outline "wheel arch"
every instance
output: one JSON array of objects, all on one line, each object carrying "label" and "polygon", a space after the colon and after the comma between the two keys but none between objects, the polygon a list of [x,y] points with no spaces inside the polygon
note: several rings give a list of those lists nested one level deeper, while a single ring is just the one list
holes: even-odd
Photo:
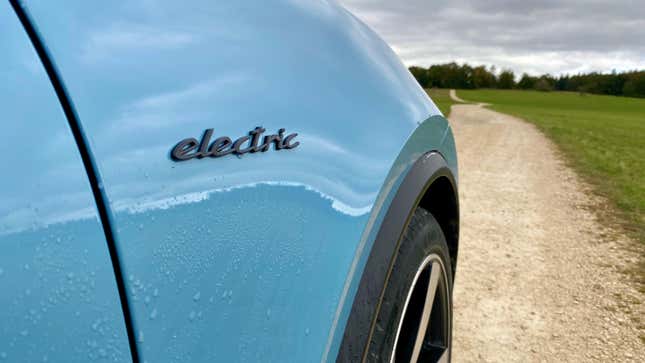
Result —
[{"label": "wheel arch", "polygon": [[420,206],[432,213],[439,223],[448,243],[454,276],[458,247],[459,222],[458,193],[456,179],[445,158],[436,150],[424,154],[415,161],[404,177],[386,213],[366,262],[349,315],[336,361],[341,362],[352,362],[358,359],[365,360],[371,338],[382,299],[403,234],[409,223],[415,209]]},{"label": "wheel arch", "polygon": [[422,196],[418,206],[423,208],[432,214],[440,225],[448,246],[450,255],[453,280],[455,275],[459,244],[459,212],[458,193],[453,180],[445,176],[441,176],[432,182]]}]

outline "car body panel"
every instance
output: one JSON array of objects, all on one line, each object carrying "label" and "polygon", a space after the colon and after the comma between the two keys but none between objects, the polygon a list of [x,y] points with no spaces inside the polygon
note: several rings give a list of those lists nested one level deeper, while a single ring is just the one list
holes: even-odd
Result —
[{"label": "car body panel", "polygon": [[[334,359],[364,261],[389,202],[408,167],[427,151],[436,150],[454,160],[454,149],[442,147],[450,132],[445,119],[387,45],[337,4],[325,1],[273,1],[259,5],[253,1],[195,1],[188,5],[167,1],[119,1],[98,4],[72,0],[63,6],[42,0],[25,2],[66,85],[91,144],[114,217],[113,229],[131,303],[142,361],[312,361]],[[240,137],[258,125],[274,133],[280,128],[299,133],[297,149],[175,162],[169,158],[170,149],[187,136],[199,138],[206,129],[213,128],[216,136]]]},{"label": "car body panel", "polygon": [[15,362],[84,362],[102,359],[117,362],[128,362],[130,355],[125,326],[107,245],[81,158],[55,93],[25,31],[8,3],[4,0],[0,5],[0,39],[3,55],[0,59],[0,124],[0,153],[4,156],[0,166],[0,278],[0,361]]}]

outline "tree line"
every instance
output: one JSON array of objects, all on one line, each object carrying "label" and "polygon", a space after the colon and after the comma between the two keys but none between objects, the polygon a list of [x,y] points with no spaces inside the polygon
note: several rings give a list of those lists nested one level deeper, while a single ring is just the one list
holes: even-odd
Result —
[{"label": "tree line", "polygon": [[465,63],[461,65],[454,62],[443,64],[433,65],[427,68],[413,66],[409,68],[411,72],[424,89],[433,87],[444,88],[475,89],[480,88],[515,89],[549,91],[553,90],[635,97],[645,97],[645,70],[637,71],[602,73],[595,72],[583,74],[570,75],[566,74],[557,77],[547,74],[536,76],[532,76],[525,73],[520,76],[518,81],[515,74],[511,70],[503,69],[499,73],[495,67],[477,66],[473,67]]}]

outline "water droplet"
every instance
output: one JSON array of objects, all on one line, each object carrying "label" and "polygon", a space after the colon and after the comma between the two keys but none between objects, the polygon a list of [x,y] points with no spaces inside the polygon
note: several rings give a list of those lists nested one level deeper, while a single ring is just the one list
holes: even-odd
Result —
[{"label": "water droplet", "polygon": [[74,273],[70,272],[67,274],[67,279],[70,280],[72,280],[74,277]]},{"label": "water droplet", "polygon": [[4,272],[4,271],[1,267],[0,269],[0,276],[2,276]]},{"label": "water droplet", "polygon": [[144,335],[143,331],[139,331],[138,337],[138,341],[139,343],[143,343],[144,341]]},{"label": "water droplet", "polygon": [[28,330],[24,330],[20,332],[20,335],[24,337],[28,336],[29,335],[29,331]]},{"label": "water droplet", "polygon": [[144,229],[144,225],[143,224],[139,224],[138,228],[140,229],[138,230],[143,230]]},{"label": "water droplet", "polygon": [[154,320],[157,316],[158,313],[156,308],[154,308],[150,314],[150,316],[149,316],[151,320]]},{"label": "water droplet", "polygon": [[146,296],[144,299],[145,304],[147,305],[151,302],[151,298],[150,296]]},{"label": "water droplet", "polygon": [[7,358],[7,353],[5,352],[0,352],[0,359],[4,359],[3,360]]},{"label": "water droplet", "polygon": [[271,310],[270,308],[266,310],[266,314],[267,318],[270,318],[271,314]]},{"label": "water droplet", "polygon": [[305,330],[305,334],[307,337],[310,333],[310,330],[311,329],[307,328]]},{"label": "water droplet", "polygon": [[202,293],[198,292],[193,296],[193,300],[196,302],[200,299],[201,295],[201,294]]},{"label": "water droplet", "polygon": [[193,311],[191,311],[189,315],[189,320],[192,321],[195,319],[196,315],[197,314]]},{"label": "water droplet", "polygon": [[157,288],[155,288],[153,292],[153,297],[157,297],[159,294],[159,292]]}]

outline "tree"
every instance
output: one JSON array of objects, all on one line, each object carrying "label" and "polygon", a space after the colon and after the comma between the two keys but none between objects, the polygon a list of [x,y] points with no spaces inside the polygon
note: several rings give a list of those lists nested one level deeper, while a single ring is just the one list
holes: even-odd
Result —
[{"label": "tree", "polygon": [[539,91],[543,91],[547,92],[553,90],[553,85],[546,79],[542,77],[540,77],[537,81],[534,86],[535,89]]},{"label": "tree", "polygon": [[539,78],[535,84],[534,88],[537,90],[542,91],[551,91],[555,88],[556,80],[553,76],[547,74],[539,77]]},{"label": "tree", "polygon": [[533,89],[538,78],[530,76],[528,74],[524,73],[521,78],[517,86],[522,89]]},{"label": "tree", "polygon": [[556,81],[555,85],[555,89],[563,91],[568,90],[570,80],[568,75],[561,75]]},{"label": "tree", "polygon": [[625,96],[634,97],[645,97],[645,71],[641,72],[634,72],[629,75],[627,80],[624,85],[622,92]]},{"label": "tree", "polygon": [[430,78],[428,72],[428,70],[420,67],[413,66],[409,68],[409,69],[412,74],[416,79],[419,84],[424,88],[428,88],[432,86],[430,83]]},{"label": "tree", "polygon": [[645,97],[645,70],[619,73],[615,71],[607,74],[595,72],[584,74],[580,73],[575,75],[561,75],[557,78],[548,74],[533,76],[523,73],[519,81],[515,84],[515,75],[511,70],[505,69],[497,77],[494,66],[488,69],[482,65],[474,67],[465,63],[461,65],[451,61],[451,63],[433,65],[428,68],[416,67],[410,67],[410,71],[422,87],[457,88],[466,89],[489,88],[510,89],[514,88],[525,89],[533,89],[543,91],[557,90],[599,94],[620,95],[635,97]]},{"label": "tree", "polygon": [[500,74],[498,78],[497,86],[501,89],[510,89],[514,88],[515,84],[515,77],[514,73],[510,70],[503,70]]},{"label": "tree", "polygon": [[494,88],[496,85],[496,79],[495,75],[491,72],[487,70],[485,66],[479,66],[472,69],[472,84],[474,88]]}]

